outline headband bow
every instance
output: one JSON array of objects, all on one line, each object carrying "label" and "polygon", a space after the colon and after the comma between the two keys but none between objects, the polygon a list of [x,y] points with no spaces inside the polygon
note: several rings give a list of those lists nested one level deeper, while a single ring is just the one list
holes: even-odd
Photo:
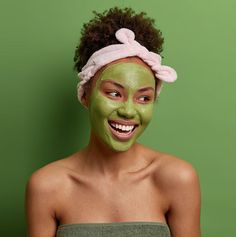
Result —
[{"label": "headband bow", "polygon": [[156,91],[158,97],[160,93],[162,86],[162,81],[169,82],[167,83],[174,82],[177,78],[177,74],[175,70],[169,66],[161,65],[161,57],[159,54],[149,51],[143,46],[135,40],[135,36],[134,32],[126,28],[122,28],[115,32],[116,39],[122,44],[115,44],[107,46],[93,53],[89,59],[86,64],[78,74],[78,75],[81,80],[77,86],[77,93],[79,101],[81,102],[81,99],[84,93],[84,84],[90,80],[100,68],[107,64],[111,62],[119,59],[128,57],[137,56],[143,60],[147,64],[148,64],[154,73],[156,78],[160,80],[157,86]]}]

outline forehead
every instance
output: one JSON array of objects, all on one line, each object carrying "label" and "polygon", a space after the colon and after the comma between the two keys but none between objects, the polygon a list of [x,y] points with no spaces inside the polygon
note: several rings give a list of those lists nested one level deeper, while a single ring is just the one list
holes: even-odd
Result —
[{"label": "forehead", "polygon": [[152,72],[146,65],[132,61],[120,61],[118,62],[117,62],[107,66],[100,74],[97,79],[97,86],[98,86],[104,83],[108,80],[112,80],[121,84],[125,87],[137,88],[138,87],[150,86],[154,87],[155,85],[155,78]]}]

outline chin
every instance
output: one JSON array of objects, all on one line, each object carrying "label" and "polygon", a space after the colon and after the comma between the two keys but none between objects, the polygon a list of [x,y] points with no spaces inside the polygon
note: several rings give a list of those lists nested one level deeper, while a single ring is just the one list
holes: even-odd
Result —
[{"label": "chin", "polygon": [[113,147],[112,149],[117,152],[123,152],[129,150],[130,146],[128,147],[117,147],[119,148]]},{"label": "chin", "polygon": [[121,143],[119,142],[115,144],[109,144],[109,147],[114,151],[119,152],[123,152],[128,150],[132,147],[133,143],[132,144],[128,143],[129,144],[125,143],[127,144],[121,142]]}]

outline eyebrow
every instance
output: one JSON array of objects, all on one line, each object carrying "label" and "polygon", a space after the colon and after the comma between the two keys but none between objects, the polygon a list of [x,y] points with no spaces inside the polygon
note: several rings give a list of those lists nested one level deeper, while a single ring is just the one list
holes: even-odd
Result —
[{"label": "eyebrow", "polygon": [[122,88],[120,89],[124,89],[124,87],[120,84],[111,80],[106,80],[102,82],[102,84],[105,83],[110,83],[116,86]]},{"label": "eyebrow", "polygon": [[154,90],[152,87],[145,87],[143,88],[142,88],[137,91],[142,92],[149,90],[155,91]]},{"label": "eyebrow", "polygon": [[[120,84],[111,80],[107,80],[102,82],[105,83],[107,82],[112,84],[122,89],[124,89],[124,87]],[[150,90],[154,91],[153,87],[143,87],[145,88],[141,88],[137,91],[139,92],[143,92],[149,90]]]}]

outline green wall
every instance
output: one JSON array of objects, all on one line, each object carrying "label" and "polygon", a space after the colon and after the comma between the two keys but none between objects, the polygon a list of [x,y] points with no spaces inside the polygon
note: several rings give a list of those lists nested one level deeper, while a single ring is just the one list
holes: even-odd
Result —
[{"label": "green wall", "polygon": [[86,112],[77,101],[76,96],[77,78],[72,70],[74,49],[79,37],[82,24],[91,18],[93,10],[101,11],[116,5],[122,7],[131,6],[138,12],[142,10],[147,12],[149,16],[155,18],[157,25],[162,31],[165,38],[164,53],[164,63],[175,68],[178,73],[178,80],[173,84],[165,84],[151,123],[139,141],[152,148],[173,154],[193,164],[200,176],[202,191],[202,236],[209,237],[235,236],[235,205],[236,195],[235,182],[236,176],[235,168],[236,164],[235,155],[236,125],[235,98],[236,83],[235,72],[236,39],[235,14],[236,2],[232,0],[219,1],[213,0],[190,1],[186,0],[170,1],[152,0],[140,1],[128,0],[124,1],[104,0],[95,6],[95,1],[80,1],[32,0],[12,1],[1,1],[0,25],[1,52],[0,65],[0,84],[1,96],[0,105],[1,125],[0,129],[1,139],[1,165],[0,169],[1,199],[1,236],[25,236],[24,195],[25,184],[31,173],[46,164],[75,152],[87,143],[89,131]]}]

